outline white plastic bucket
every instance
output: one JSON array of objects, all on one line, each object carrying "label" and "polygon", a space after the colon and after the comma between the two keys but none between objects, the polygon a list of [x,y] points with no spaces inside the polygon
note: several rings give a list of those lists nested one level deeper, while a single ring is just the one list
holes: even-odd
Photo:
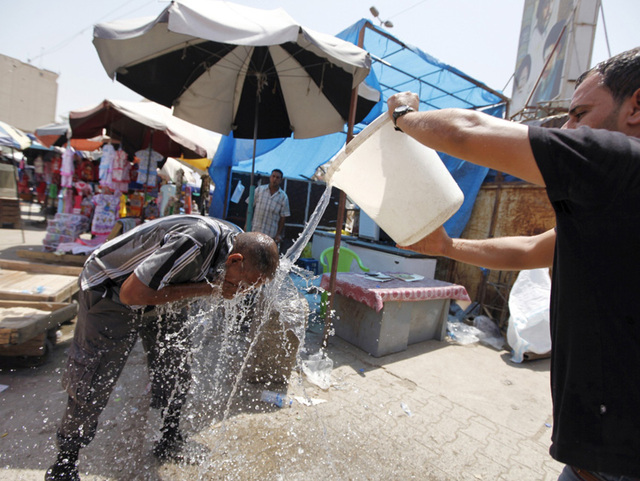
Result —
[{"label": "white plastic bucket", "polygon": [[411,245],[432,232],[452,216],[463,203],[464,195],[435,151],[425,146],[406,134],[395,130],[387,113],[379,117],[348,143],[344,151],[337,155],[327,173],[327,182],[343,191],[399,245]]}]

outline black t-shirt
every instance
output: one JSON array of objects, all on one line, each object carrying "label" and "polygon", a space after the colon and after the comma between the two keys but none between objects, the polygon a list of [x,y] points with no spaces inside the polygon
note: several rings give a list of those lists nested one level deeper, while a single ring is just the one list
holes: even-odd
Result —
[{"label": "black t-shirt", "polygon": [[545,182],[548,195],[556,214],[557,232],[551,301],[551,333],[553,349],[551,368],[551,383],[554,406],[554,420],[551,453],[556,460],[582,468],[613,474],[640,475],[640,311],[636,303],[640,287],[640,140],[620,133],[582,127],[575,130],[550,129],[530,127],[529,136],[534,155]]}]

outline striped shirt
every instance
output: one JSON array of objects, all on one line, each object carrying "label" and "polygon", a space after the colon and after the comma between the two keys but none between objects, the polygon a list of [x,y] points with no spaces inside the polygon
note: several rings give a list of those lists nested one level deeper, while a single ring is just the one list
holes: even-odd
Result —
[{"label": "striped shirt", "polygon": [[172,215],[147,222],[104,244],[90,255],[85,264],[79,279],[79,283],[82,290],[104,285],[119,293],[120,285],[134,272],[142,283],[153,289],[158,290],[168,285],[202,281],[213,278],[223,266],[226,259],[234,244],[235,237],[242,229],[228,222],[209,217],[194,215]]},{"label": "striped shirt", "polygon": [[272,195],[269,189],[269,184],[257,186],[254,195],[254,212],[252,220],[252,231],[260,232],[275,238],[278,231],[278,223],[281,217],[285,217],[290,216],[290,212],[289,203],[287,195],[280,187],[277,192]]}]

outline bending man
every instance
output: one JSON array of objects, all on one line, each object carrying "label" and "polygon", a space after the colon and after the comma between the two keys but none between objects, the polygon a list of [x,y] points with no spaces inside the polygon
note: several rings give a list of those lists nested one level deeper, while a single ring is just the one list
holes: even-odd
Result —
[{"label": "bending man", "polygon": [[152,407],[162,408],[162,437],[154,446],[154,454],[161,459],[176,458],[184,442],[179,429],[180,412],[190,385],[190,339],[186,323],[187,307],[179,315],[159,317],[152,315],[153,306],[199,297],[213,296],[228,299],[259,286],[273,277],[278,265],[278,253],[275,241],[262,233],[243,233],[236,225],[204,216],[174,215],[145,223],[104,244],[89,257],[79,278],[80,290],[78,319],[63,384],[69,395],[67,407],[57,434],[59,453],[56,461],[46,473],[45,480],[78,480],[77,460],[80,448],[87,446],[95,436],[99,416],[103,410],[139,334],[146,349],[152,388]]}]

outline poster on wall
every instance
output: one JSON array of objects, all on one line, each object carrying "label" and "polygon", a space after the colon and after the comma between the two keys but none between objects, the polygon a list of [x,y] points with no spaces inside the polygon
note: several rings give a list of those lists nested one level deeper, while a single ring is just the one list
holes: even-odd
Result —
[{"label": "poster on wall", "polygon": [[516,117],[527,107],[535,108],[543,103],[570,97],[577,75],[588,68],[591,56],[599,0],[525,0],[516,63],[510,112],[512,117]]}]

